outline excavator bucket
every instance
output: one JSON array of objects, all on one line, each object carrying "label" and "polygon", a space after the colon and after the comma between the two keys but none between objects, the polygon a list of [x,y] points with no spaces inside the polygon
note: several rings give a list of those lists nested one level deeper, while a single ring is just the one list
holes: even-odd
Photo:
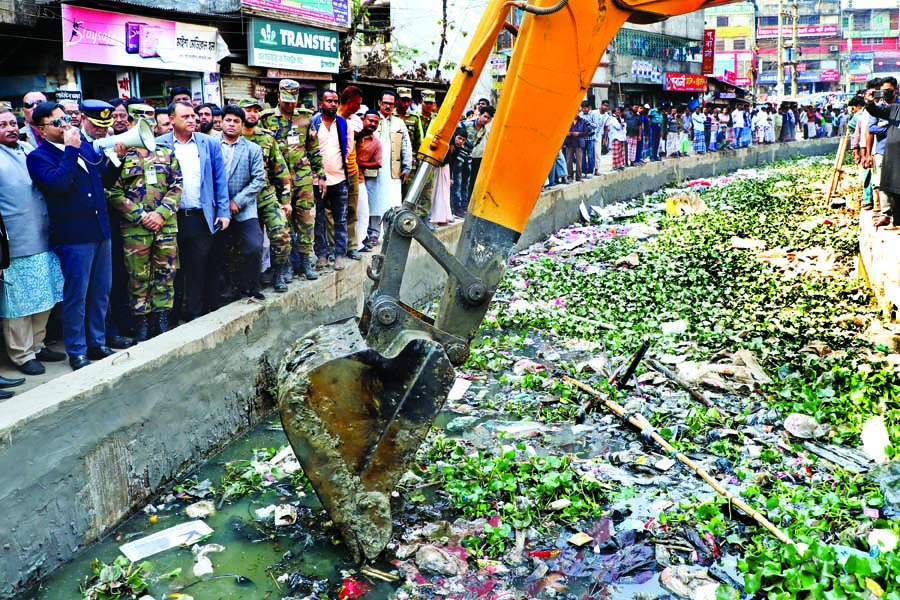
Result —
[{"label": "excavator bucket", "polygon": [[431,340],[411,339],[396,356],[387,357],[367,347],[354,320],[319,327],[293,345],[283,358],[278,372],[279,404],[284,431],[315,492],[340,531],[355,561],[375,558],[387,546],[392,530],[390,504],[391,492],[408,468],[442,406],[454,379],[454,370],[441,346]]}]

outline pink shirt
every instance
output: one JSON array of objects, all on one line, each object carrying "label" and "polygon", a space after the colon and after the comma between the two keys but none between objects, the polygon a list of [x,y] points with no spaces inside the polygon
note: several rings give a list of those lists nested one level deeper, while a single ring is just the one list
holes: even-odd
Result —
[{"label": "pink shirt", "polygon": [[[320,153],[322,157],[326,178],[326,185],[334,185],[345,181],[346,177],[344,172],[343,163],[339,139],[339,130],[336,119],[329,128],[323,119],[317,132],[319,144]],[[353,134],[348,130],[348,137]]]}]

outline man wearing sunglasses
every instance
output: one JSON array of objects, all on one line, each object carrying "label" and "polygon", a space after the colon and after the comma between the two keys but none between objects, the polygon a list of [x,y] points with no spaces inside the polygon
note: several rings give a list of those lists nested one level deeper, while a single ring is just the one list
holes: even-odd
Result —
[{"label": "man wearing sunglasses", "polygon": [[[120,169],[113,166],[105,156],[83,141],[81,131],[70,126],[70,119],[59,104],[44,102],[35,107],[32,114],[33,122],[46,141],[27,156],[26,162],[31,178],[45,196],[50,222],[50,245],[56,247],[65,279],[62,316],[64,339],[70,365],[74,371],[114,353],[107,345],[105,320],[111,285],[111,254],[110,229],[104,188],[112,185],[118,177]],[[125,156],[126,147],[120,142],[114,146],[120,159]]]},{"label": "man wearing sunglasses", "polygon": [[82,123],[82,114],[78,102],[72,101],[67,101],[63,103],[64,112],[70,117],[72,127],[76,128],[80,128]]},{"label": "man wearing sunglasses", "polygon": [[35,107],[39,104],[47,101],[46,97],[42,92],[36,91],[30,91],[23,96],[23,112],[25,123],[20,129],[20,134],[24,135],[26,141],[36,148],[43,142],[43,137],[37,127],[32,120],[32,114]]}]

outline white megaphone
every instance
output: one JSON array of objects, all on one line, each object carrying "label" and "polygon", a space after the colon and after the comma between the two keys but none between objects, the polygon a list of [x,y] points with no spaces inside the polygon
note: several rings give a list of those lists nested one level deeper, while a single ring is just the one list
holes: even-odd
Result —
[{"label": "white megaphone", "polygon": [[142,148],[152,152],[156,150],[156,141],[152,129],[146,120],[140,119],[136,123],[131,129],[124,133],[99,139],[93,141],[93,146],[96,151],[104,153],[113,163],[116,167],[120,166],[121,162],[115,151],[114,146],[117,142],[121,142],[128,148]]}]

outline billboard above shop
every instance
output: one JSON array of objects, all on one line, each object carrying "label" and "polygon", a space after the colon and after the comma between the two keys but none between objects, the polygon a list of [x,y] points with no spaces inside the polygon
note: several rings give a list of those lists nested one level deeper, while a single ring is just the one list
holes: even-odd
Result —
[{"label": "billboard above shop", "polygon": [[350,22],[349,0],[241,0],[242,6],[252,12],[255,8],[260,11],[283,14],[288,19],[288,15],[324,24],[349,28]]},{"label": "billboard above shop", "polygon": [[[797,35],[800,37],[825,36],[838,36],[838,29],[837,25],[809,25],[807,26],[797,26]],[[759,27],[756,34],[758,39],[769,38],[778,38],[778,26],[773,27]],[[793,33],[793,26],[782,26],[782,36],[789,39]]]},{"label": "billboard above shop", "polygon": [[332,31],[255,17],[250,20],[251,30],[248,34],[249,65],[280,69],[332,73],[338,73],[340,63],[338,34]]},{"label": "billboard above shop", "polygon": [[663,88],[667,91],[692,92],[707,92],[707,76],[684,73],[672,73],[666,72],[663,82]]},{"label": "billboard above shop", "polygon": [[158,19],[102,11],[63,4],[62,9],[63,33],[63,60],[76,62],[160,69],[213,72],[218,72],[218,61],[229,54],[229,49],[215,28]]}]

